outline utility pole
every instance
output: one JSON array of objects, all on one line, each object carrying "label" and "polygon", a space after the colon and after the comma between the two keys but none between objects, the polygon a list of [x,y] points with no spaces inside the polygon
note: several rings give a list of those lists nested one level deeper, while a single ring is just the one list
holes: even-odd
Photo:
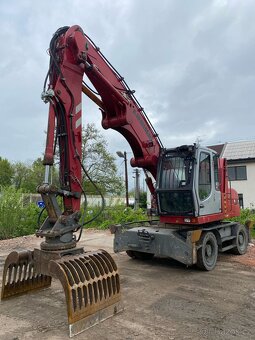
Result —
[{"label": "utility pole", "polygon": [[135,195],[134,210],[140,209],[139,208],[140,194],[140,182],[139,184],[140,177],[140,173],[138,169],[135,169],[134,174],[135,172]]},{"label": "utility pole", "polygon": [[125,183],[126,199],[126,205],[128,208],[129,204],[128,187],[128,178],[127,161],[127,154],[125,150],[124,153],[120,151],[117,151],[116,153],[120,158],[124,158],[125,170]]}]

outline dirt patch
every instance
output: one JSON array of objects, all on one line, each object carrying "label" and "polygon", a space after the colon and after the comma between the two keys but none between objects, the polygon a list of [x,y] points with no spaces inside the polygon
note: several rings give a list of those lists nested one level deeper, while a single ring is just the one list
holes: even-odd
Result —
[{"label": "dirt patch", "polygon": [[255,240],[251,240],[253,241],[250,243],[246,254],[239,256],[241,255],[234,255],[228,254],[224,255],[226,261],[227,260],[229,262],[236,262],[242,264],[246,266],[253,267],[255,270]]}]

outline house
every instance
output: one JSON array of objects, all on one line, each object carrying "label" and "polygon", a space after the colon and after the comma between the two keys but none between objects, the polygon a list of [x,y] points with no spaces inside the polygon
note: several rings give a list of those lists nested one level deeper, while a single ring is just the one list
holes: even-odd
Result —
[{"label": "house", "polygon": [[208,147],[214,150],[223,158],[227,158],[228,168],[228,174],[231,185],[238,193],[239,199],[239,203],[242,208],[255,208],[255,141],[240,141],[238,142],[230,142],[228,143],[210,146]]}]

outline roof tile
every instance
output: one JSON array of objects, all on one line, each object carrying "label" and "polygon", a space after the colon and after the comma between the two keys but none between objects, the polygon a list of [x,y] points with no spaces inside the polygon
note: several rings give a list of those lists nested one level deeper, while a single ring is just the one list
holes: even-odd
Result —
[{"label": "roof tile", "polygon": [[222,157],[227,159],[229,160],[246,159],[251,158],[255,158],[255,141],[243,141],[239,142],[236,142],[226,143],[225,147],[223,151]]}]

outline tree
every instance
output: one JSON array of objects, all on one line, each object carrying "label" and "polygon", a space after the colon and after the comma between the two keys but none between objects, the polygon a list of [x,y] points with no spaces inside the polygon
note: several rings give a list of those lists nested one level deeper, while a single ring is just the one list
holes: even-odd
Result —
[{"label": "tree", "polygon": [[[107,149],[107,143],[94,124],[89,124],[83,129],[82,148],[82,157],[84,168],[92,179],[103,193],[107,193],[120,194],[123,190],[123,179],[117,176],[117,168],[115,164],[115,158],[111,155]],[[43,183],[45,170],[42,159],[38,158],[30,165],[18,161],[13,167],[14,170],[13,175],[13,183],[17,189],[21,189],[24,191],[34,193],[36,190],[37,186]],[[83,178],[84,189],[87,194],[99,194],[95,188],[85,175]],[[58,171],[57,167],[53,167],[51,177],[53,184],[59,186]],[[57,150],[55,160],[58,164],[59,158],[59,153]]]},{"label": "tree", "polygon": [[32,192],[32,193],[36,192],[36,190],[37,186],[43,183],[44,177],[45,168],[43,165],[42,160],[41,158],[37,158],[28,169],[26,179],[26,181],[24,181],[21,187],[23,189],[28,192]]},{"label": "tree", "polygon": [[[19,162],[14,165],[14,174],[13,183],[17,189],[21,189],[26,192],[28,192],[35,193],[36,191],[37,186],[43,183],[44,179],[45,169],[45,167],[41,158],[37,158],[32,164],[33,165],[27,165],[24,163]],[[52,180],[52,183],[57,185],[58,183],[58,176],[57,172],[54,166],[52,169],[51,167],[52,173],[50,180]]]},{"label": "tree", "polygon": [[27,178],[30,171],[30,166],[26,164],[21,162],[18,162],[13,165],[13,167],[14,173],[12,182],[16,189],[19,189],[24,187],[28,181],[28,179]]},{"label": "tree", "polygon": [[[89,124],[83,129],[82,148],[82,156],[83,164],[85,168],[92,180],[93,180],[103,193],[109,193],[120,194],[123,190],[123,181],[117,174],[117,169],[114,156],[110,154],[107,148],[107,142],[97,129],[94,124]],[[85,186],[85,191],[88,193],[96,194],[97,192],[95,188],[88,179],[84,176],[83,182]]]},{"label": "tree", "polygon": [[10,162],[6,159],[0,157],[0,186],[10,186],[12,182],[13,174],[14,176],[14,171],[12,166]]},{"label": "tree", "polygon": [[139,203],[140,208],[145,209],[147,209],[147,192],[142,191],[141,193],[140,191],[140,205]]}]

